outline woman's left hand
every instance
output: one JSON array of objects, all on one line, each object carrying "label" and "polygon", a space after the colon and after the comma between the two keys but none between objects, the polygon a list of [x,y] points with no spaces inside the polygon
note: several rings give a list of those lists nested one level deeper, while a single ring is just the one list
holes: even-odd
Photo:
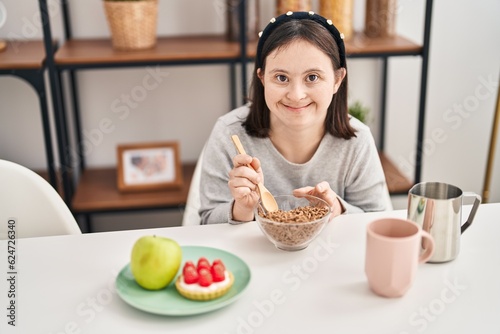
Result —
[{"label": "woman's left hand", "polygon": [[299,197],[305,195],[310,195],[318,197],[324,200],[331,206],[332,216],[331,218],[341,215],[344,209],[338,198],[337,194],[331,189],[329,183],[325,181],[319,183],[314,187],[309,186],[300,188],[293,191],[293,195]]}]

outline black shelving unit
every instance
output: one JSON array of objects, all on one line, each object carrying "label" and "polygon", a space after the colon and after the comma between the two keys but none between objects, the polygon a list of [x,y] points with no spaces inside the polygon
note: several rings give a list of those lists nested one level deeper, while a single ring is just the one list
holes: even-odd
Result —
[{"label": "black shelving unit", "polygon": [[[190,37],[176,38],[158,38],[157,52],[149,50],[143,53],[137,52],[126,54],[113,52],[110,40],[106,39],[85,40],[73,39],[68,4],[66,0],[61,1],[61,9],[64,29],[65,41],[58,51],[48,42],[53,39],[48,12],[47,0],[39,0],[40,11],[42,15],[45,46],[47,54],[47,64],[54,103],[54,111],[58,136],[58,145],[61,163],[61,172],[65,201],[75,214],[84,214],[89,222],[91,213],[100,213],[124,211],[148,210],[162,208],[178,208],[184,204],[166,201],[162,204],[155,199],[150,199],[151,205],[145,204],[138,207],[133,204],[127,209],[120,204],[111,205],[107,208],[97,204],[88,209],[88,202],[80,205],[75,200],[80,184],[75,188],[73,181],[73,172],[76,168],[83,174],[86,170],[85,157],[82,153],[81,116],[77,80],[78,71],[92,69],[130,68],[156,65],[161,66],[172,66],[216,64],[226,64],[230,67],[231,97],[231,105],[236,108],[236,65],[242,61],[240,47],[246,48],[246,43],[244,39],[239,43],[231,43],[226,41],[224,36],[201,36],[190,41]],[[184,39],[191,47],[195,45],[199,47],[204,43],[211,48],[219,46],[219,50],[205,54],[194,54],[190,57],[180,58],[169,53],[165,48],[159,51],[161,45],[176,44],[183,44]],[[69,115],[65,108],[65,97],[62,90],[65,84],[62,79],[64,72],[68,73],[68,83],[70,90],[70,100],[73,124],[68,124]],[[70,125],[76,130],[76,148],[77,156],[72,156],[71,141],[68,134]],[[246,76],[245,67],[241,66],[241,74],[242,82],[241,86],[242,92],[246,92]],[[90,45],[103,53],[91,54],[85,54],[84,48]],[[242,2],[239,12],[243,28],[245,17],[244,2]],[[72,57],[74,50],[83,51],[83,60],[78,56]],[[189,165],[184,166],[184,170],[192,173],[193,166]],[[122,195],[126,201],[135,195]],[[187,199],[187,193],[180,196]],[[80,178],[86,180],[93,176]],[[111,195],[117,197],[115,193]]]},{"label": "black shelving unit", "polygon": [[[51,130],[49,118],[49,110],[47,96],[47,90],[45,85],[44,76],[46,70],[45,57],[45,49],[42,41],[27,41],[7,40],[7,48],[0,52],[0,75],[10,75],[21,79],[29,84],[33,89],[37,95],[39,102],[42,123],[44,143],[48,177],[50,183],[57,191],[57,176],[53,150]],[[53,41],[51,44],[55,47]]]},{"label": "black shelving unit", "polygon": [[[87,170],[84,156],[82,155],[81,116],[78,92],[77,75],[79,71],[90,69],[130,68],[150,65],[169,66],[177,66],[207,64],[226,64],[230,67],[231,104],[234,108],[237,104],[237,95],[236,66],[240,64],[241,70],[239,86],[243,100],[247,93],[247,80],[246,65],[255,57],[255,43],[246,43],[246,0],[239,1],[240,39],[239,43],[226,41],[224,36],[194,36],[159,38],[157,47],[149,51],[118,55],[112,51],[111,40],[103,39],[84,40],[73,37],[67,0],[62,0],[61,4],[64,32],[66,40],[57,51],[50,42],[52,38],[49,15],[47,9],[47,0],[39,0],[43,21],[44,37],[47,56],[46,65],[49,71],[58,137],[58,144],[62,169],[61,174],[63,179],[65,199],[75,214],[82,213],[88,215],[97,212],[108,212],[125,211],[126,209],[112,206],[108,208],[98,205],[93,210],[90,206],[79,210],[79,205],[74,198],[75,191],[71,171],[76,168],[83,172]],[[386,142],[384,137],[386,112],[388,60],[392,57],[417,56],[422,58],[420,94],[419,103],[416,160],[414,183],[421,182],[422,146],[424,130],[428,62],[433,0],[426,0],[423,44],[418,45],[400,36],[390,39],[368,39],[360,35],[359,41],[346,42],[347,56],[351,58],[377,58],[382,60],[380,143],[379,148],[382,153]],[[68,84],[70,88],[70,98],[73,123],[71,127],[75,128],[78,157],[72,157],[70,153],[67,118],[62,91],[62,72],[68,72]],[[193,53],[182,57],[175,57],[167,51],[166,45],[180,47],[184,44],[199,45],[210,43],[205,55]],[[400,190],[392,188],[392,193],[406,193],[411,184],[407,182]],[[152,208],[147,204],[142,206],[130,208],[132,210]],[[75,187],[77,192],[82,185]],[[389,160],[384,157],[383,162]]]}]

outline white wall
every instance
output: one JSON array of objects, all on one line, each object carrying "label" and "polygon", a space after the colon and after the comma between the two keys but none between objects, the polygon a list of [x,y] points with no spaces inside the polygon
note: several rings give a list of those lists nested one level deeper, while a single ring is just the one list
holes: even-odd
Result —
[{"label": "white wall", "polygon": [[[423,161],[423,181],[435,180],[452,183],[468,191],[482,192],[491,127],[495,105],[500,67],[500,22],[497,17],[500,12],[500,2],[496,0],[436,0],[433,11],[425,136],[427,145]],[[184,161],[192,161],[196,159],[217,117],[229,111],[229,69],[225,65],[204,66],[164,67],[160,69],[168,74],[158,88],[152,91],[125,117],[112,111],[111,104],[123,94],[130,94],[148,72],[147,68],[78,71],[83,128],[89,139],[103,118],[110,119],[114,127],[112,132],[104,136],[88,149],[87,159],[89,166],[107,166],[116,164],[115,146],[119,143],[155,140],[179,140],[181,147],[181,156]],[[0,76],[0,157],[22,163],[31,168],[45,167],[38,102],[36,96],[28,85],[12,77]],[[386,151],[405,173],[412,178],[416,135],[420,66],[420,57],[391,58],[389,65],[389,94],[386,133]],[[158,34],[163,35],[206,33],[223,33],[225,28],[223,8],[224,0],[160,0]],[[378,137],[377,116],[379,101],[380,63],[376,60],[351,60],[347,61],[349,66],[351,100],[360,99],[373,110],[373,132]],[[41,39],[37,1],[0,0],[6,6],[8,14],[6,25],[0,29],[0,38],[14,35]],[[70,1],[74,37],[109,36],[101,0]],[[424,1],[399,0],[398,32],[420,43],[423,37]],[[500,201],[500,144],[497,143],[496,162],[494,168],[491,201]],[[61,19],[57,0],[50,0],[53,30],[56,37],[62,38]],[[261,1],[261,26],[274,14],[274,1]],[[355,28],[363,28],[364,0],[355,0]],[[312,2],[317,11],[318,0]]]}]

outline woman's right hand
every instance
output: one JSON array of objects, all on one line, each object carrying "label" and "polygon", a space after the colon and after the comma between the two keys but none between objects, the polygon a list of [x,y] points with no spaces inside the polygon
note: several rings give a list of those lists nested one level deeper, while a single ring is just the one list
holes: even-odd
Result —
[{"label": "woman's right hand", "polygon": [[[234,200],[232,211],[233,220],[240,221],[250,221],[254,219],[254,215],[253,211],[259,200],[259,196],[257,184],[263,182],[263,178],[260,161],[259,160],[248,155],[238,154],[233,159],[233,168],[229,173],[229,179],[228,183],[229,189]],[[247,165],[251,165],[254,169],[251,168]]]}]

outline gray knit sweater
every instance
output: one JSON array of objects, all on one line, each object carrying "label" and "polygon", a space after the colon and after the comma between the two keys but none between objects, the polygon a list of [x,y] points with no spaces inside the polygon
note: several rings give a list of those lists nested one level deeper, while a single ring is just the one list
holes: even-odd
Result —
[{"label": "gray knit sweater", "polygon": [[227,223],[240,223],[232,220],[231,210],[233,202],[228,186],[229,172],[233,167],[232,159],[237,153],[231,138],[234,134],[238,135],[247,154],[259,158],[264,176],[266,188],[274,195],[289,194],[295,189],[307,186],[314,186],[320,182],[327,181],[342,201],[347,213],[375,211],[385,210],[384,192],[385,179],[383,171],[372,135],[368,127],[352,116],[349,124],[356,130],[356,136],[348,140],[335,137],[329,134],[325,135],[313,157],[303,165],[289,162],[276,150],[269,138],[256,138],[248,135],[242,125],[249,111],[248,106],[243,106],[220,117],[214,127],[205,148],[201,177],[200,197],[201,201],[200,214],[202,224]]}]

